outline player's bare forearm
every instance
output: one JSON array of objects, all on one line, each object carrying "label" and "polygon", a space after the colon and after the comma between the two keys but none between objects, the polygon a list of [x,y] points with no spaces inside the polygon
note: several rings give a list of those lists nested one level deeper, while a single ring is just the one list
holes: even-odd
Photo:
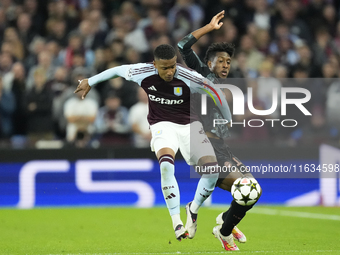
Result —
[{"label": "player's bare forearm", "polygon": [[206,25],[198,29],[193,32],[192,33],[192,34],[197,40],[201,38],[204,35],[214,30],[212,26],[209,24]]},{"label": "player's bare forearm", "polygon": [[83,100],[91,89],[91,87],[88,82],[88,79],[82,79],[84,80],[79,80],[79,83],[75,91],[73,92],[76,93],[81,92],[82,94],[82,98]]},{"label": "player's bare forearm", "polygon": [[210,22],[210,23],[192,32],[192,34],[197,40],[203,36],[204,35],[214,30],[218,30],[223,24],[224,23],[219,21],[224,17],[224,13],[225,11],[223,10],[214,16]]}]

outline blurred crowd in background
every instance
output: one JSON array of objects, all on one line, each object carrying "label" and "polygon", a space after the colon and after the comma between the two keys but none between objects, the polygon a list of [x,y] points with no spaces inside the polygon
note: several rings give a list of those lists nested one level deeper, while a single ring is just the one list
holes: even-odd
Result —
[{"label": "blurred crowd in background", "polygon": [[[73,146],[77,147],[122,146],[148,147],[151,136],[146,118],[148,97],[137,84],[118,78],[97,85],[83,101],[73,92],[81,79],[86,78],[117,65],[153,61],[152,50],[160,44],[167,43],[175,46],[184,36],[210,22],[211,18],[221,10],[226,11],[223,27],[203,37],[193,46],[193,50],[203,59],[207,48],[212,42],[234,42],[236,49],[229,78],[231,84],[238,83],[246,96],[248,87],[253,88],[253,104],[256,109],[270,109],[272,102],[272,88],[299,87],[308,89],[313,96],[305,106],[313,115],[306,116],[294,106],[287,107],[287,116],[281,116],[279,107],[271,116],[254,116],[246,106],[245,116],[233,116],[234,120],[240,122],[246,119],[246,125],[235,125],[231,130],[231,142],[244,143],[267,143],[282,146],[296,146],[302,144],[318,144],[324,142],[339,143],[340,117],[340,1],[334,0],[145,0],[138,1],[115,0],[0,0],[0,148],[53,147]],[[296,119],[299,123],[297,127],[285,128],[277,121],[273,128],[271,121],[258,128],[248,127],[247,119]],[[232,109],[232,97],[226,92],[229,104]],[[292,93],[288,98],[298,98],[302,95]],[[183,63],[182,57],[178,56],[178,61]]]}]

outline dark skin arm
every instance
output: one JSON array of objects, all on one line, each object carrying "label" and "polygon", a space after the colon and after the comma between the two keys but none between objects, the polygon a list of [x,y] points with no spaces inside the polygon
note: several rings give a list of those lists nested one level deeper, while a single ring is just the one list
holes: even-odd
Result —
[{"label": "dark skin arm", "polygon": [[223,24],[224,23],[219,21],[224,17],[224,15],[225,11],[223,10],[214,16],[210,22],[210,23],[192,32],[192,34],[197,40],[203,36],[204,35],[214,30],[218,30]]},{"label": "dark skin arm", "polygon": [[82,98],[83,100],[91,89],[91,86],[89,86],[88,79],[82,79],[84,80],[79,81],[79,83],[75,91],[73,92],[76,93],[81,92],[82,94]]}]

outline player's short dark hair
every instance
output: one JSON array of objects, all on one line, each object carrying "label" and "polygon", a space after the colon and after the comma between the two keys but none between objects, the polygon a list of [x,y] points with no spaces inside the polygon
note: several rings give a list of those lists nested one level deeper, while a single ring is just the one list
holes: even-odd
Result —
[{"label": "player's short dark hair", "polygon": [[235,50],[235,45],[232,43],[222,42],[218,42],[220,43],[214,43],[209,46],[204,59],[204,60],[206,64],[209,60],[212,61],[214,57],[215,57],[217,52],[224,52],[228,53],[230,57],[233,57]]},{"label": "player's short dark hair", "polygon": [[156,59],[160,59],[169,60],[175,57],[176,56],[176,52],[174,48],[170,45],[166,44],[162,44],[158,46],[157,46],[154,51],[154,58]]}]

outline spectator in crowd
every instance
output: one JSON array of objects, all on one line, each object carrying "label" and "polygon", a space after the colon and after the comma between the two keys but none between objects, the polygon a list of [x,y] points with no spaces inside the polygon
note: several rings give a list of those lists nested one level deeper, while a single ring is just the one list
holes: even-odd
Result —
[{"label": "spectator in crowd", "polygon": [[[293,132],[291,134],[289,141],[289,146],[296,146],[298,143],[306,145],[317,144],[315,145],[320,145],[328,140],[329,141],[339,139],[339,126],[337,125],[330,125],[330,123],[327,123],[325,115],[321,107],[316,107],[311,111],[312,115],[309,120],[311,122],[302,127],[297,129]],[[332,122],[334,124],[337,122]]]},{"label": "spectator in crowd", "polygon": [[316,30],[315,38],[315,42],[316,41],[312,47],[312,51],[314,55],[313,63],[317,65],[318,66],[322,66],[322,64],[326,62],[328,58],[332,53],[336,51],[336,50],[331,42],[331,36],[328,31],[326,27],[320,27],[320,28]]},{"label": "spectator in crowd", "polygon": [[5,29],[7,26],[7,22],[5,12],[3,6],[0,6],[0,40],[2,43],[3,39],[3,33]]},{"label": "spectator in crowd", "polygon": [[177,0],[175,6],[169,10],[168,16],[169,26],[169,31],[172,31],[173,36],[175,41],[179,41],[183,37],[189,33],[199,28],[204,18],[203,8],[197,4],[192,0]]},{"label": "spectator in crowd", "polygon": [[51,55],[52,60],[51,61],[52,66],[53,66],[57,67],[62,65],[62,63],[60,63],[59,55],[61,48],[57,41],[50,40],[45,44],[45,48]]},{"label": "spectator in crowd", "polygon": [[95,30],[95,31],[100,32],[98,31],[105,32],[105,34],[108,30],[108,26],[105,18],[100,10],[91,10],[89,13],[88,17],[92,25],[94,26]]},{"label": "spectator in crowd", "polygon": [[250,35],[246,34],[241,37],[240,46],[240,50],[244,52],[246,55],[246,59],[248,69],[257,70],[259,66],[258,64],[262,62],[264,60],[264,56],[261,52],[257,50],[254,44],[254,40],[252,39]]},{"label": "spectator in crowd", "polygon": [[139,102],[135,104],[130,108],[129,115],[129,123],[131,127],[131,129],[133,133],[133,145],[138,148],[147,148],[150,146],[151,136],[152,138],[151,133],[147,119],[148,111],[148,99],[147,95],[143,89],[139,87],[138,92],[138,96]]},{"label": "spectator in crowd", "polygon": [[132,19],[127,17],[123,17],[124,21],[124,29],[126,33],[124,37],[124,44],[133,48],[137,51],[141,53],[146,53],[149,49],[149,45],[146,37],[144,32],[141,28],[137,27],[137,25],[136,21]]},{"label": "spectator in crowd", "polygon": [[[258,143],[262,141],[266,141],[269,137],[269,127],[265,124],[261,126],[261,122],[259,122],[258,119],[263,121],[272,117],[268,116],[258,116],[251,112],[246,103],[245,108],[245,115],[238,115],[234,116],[237,123],[238,122],[245,123],[243,124],[233,125],[233,128],[242,130],[241,140],[248,143],[254,142]],[[248,89],[252,87],[252,103],[253,107],[257,110],[265,110],[266,108],[265,104],[258,96],[258,84],[256,79],[247,79],[247,85]],[[252,119],[257,119],[256,121],[252,121]],[[249,96],[247,95],[244,97],[246,98]],[[256,127],[250,127],[252,126],[258,126]],[[250,120],[250,125],[248,124]],[[249,90],[248,91],[249,94]]]},{"label": "spectator in crowd", "polygon": [[[62,67],[64,68],[58,71],[58,78],[55,76],[55,80],[59,80],[61,83],[68,82],[68,85],[66,89],[62,91],[61,95],[55,95],[54,100],[54,113],[54,117],[56,117],[57,125],[57,129],[60,132],[56,134],[60,135],[63,139],[66,136],[67,120],[64,114],[64,109],[66,101],[75,96],[73,92],[80,80],[84,79],[90,75],[87,69],[82,67],[75,68],[69,76],[71,77],[63,77],[66,75],[64,72],[60,72],[66,67]],[[101,100],[100,96],[96,90],[95,89],[90,97],[99,107]],[[69,71],[66,72],[69,74]]]},{"label": "spectator in crowd", "polygon": [[125,46],[123,40],[119,39],[114,39],[109,45],[109,51],[107,51],[108,55],[108,61],[111,62],[123,62],[125,57],[124,54],[124,53],[126,49],[126,44]]},{"label": "spectator in crowd", "polygon": [[308,24],[310,24],[309,28],[310,27],[313,30],[323,23],[323,21],[324,21],[322,16],[323,14],[323,10],[326,4],[326,1],[322,0],[311,0],[313,1],[309,1],[309,3],[306,7],[306,12],[305,19]]},{"label": "spectator in crowd", "polygon": [[161,36],[162,35],[168,35],[170,30],[169,29],[168,21],[167,20],[165,16],[159,15],[160,16],[155,16],[151,21],[150,25],[149,25],[144,28],[144,33],[149,42],[152,38]]},{"label": "spectator in crowd", "polygon": [[125,53],[125,60],[127,64],[140,63],[142,58],[141,55],[141,54],[134,49],[130,47],[128,48],[127,49]]},{"label": "spectator in crowd", "polygon": [[86,61],[85,57],[84,52],[79,50],[74,50],[71,59],[71,64],[69,67],[70,72],[71,72],[77,68],[82,68],[87,69],[88,72],[92,74],[93,72],[94,74],[94,68],[93,70],[92,66],[88,66],[86,65]]},{"label": "spectator in crowd", "polygon": [[104,106],[99,109],[95,122],[95,126],[96,132],[99,136],[101,144],[111,143],[116,145],[121,144],[130,144],[130,126],[128,122],[128,112],[127,108],[121,105],[121,100],[119,96],[113,92],[111,92],[106,97]]},{"label": "spectator in crowd", "polygon": [[[123,107],[129,108],[134,104],[137,102],[137,97],[136,97],[138,85],[135,83],[130,81],[126,81],[126,80],[120,77],[116,77],[118,78],[112,79],[110,80],[105,83],[103,88],[101,91],[101,98],[105,98],[109,93],[113,92],[121,99],[121,103]],[[118,65],[118,63],[112,63],[110,64],[109,65],[109,69]]]},{"label": "spectator in crowd", "polygon": [[336,52],[335,53],[339,55],[340,53],[340,20],[337,22],[335,35],[332,39],[332,43],[334,46],[336,50]]},{"label": "spectator in crowd", "polygon": [[36,35],[32,28],[32,21],[30,15],[27,13],[20,13],[17,20],[17,26],[19,37],[22,43],[25,48],[25,53],[29,52],[28,51],[28,47],[32,41],[35,35]]},{"label": "spectator in crowd", "polygon": [[328,28],[331,35],[331,36],[335,36],[336,32],[337,21],[336,10],[334,6],[330,4],[325,5],[322,12],[322,24],[323,26]]},{"label": "spectator in crowd", "polygon": [[326,105],[326,120],[328,124],[334,127],[338,130],[340,130],[340,116],[339,112],[340,98],[340,83],[339,79],[335,79],[330,85],[327,91],[326,98],[327,98]]},{"label": "spectator in crowd", "polygon": [[94,10],[104,11],[104,6],[105,8],[103,1],[101,0],[90,0],[85,2],[88,2],[88,9],[89,11]]},{"label": "spectator in crowd", "polygon": [[10,91],[4,89],[3,86],[2,78],[0,78],[0,138],[9,138],[14,132],[13,120],[13,116],[16,106],[16,102],[14,94]]},{"label": "spectator in crowd", "polygon": [[3,8],[6,19],[6,20],[8,23],[8,25],[13,23],[17,17],[17,10],[20,9],[21,6],[16,4],[15,1],[11,0],[5,0],[1,1],[1,7]]},{"label": "spectator in crowd", "polygon": [[[259,78],[257,84],[257,98],[263,102],[264,104],[264,109],[267,109],[266,110],[271,108],[273,104],[273,97],[277,98],[278,102],[280,102],[281,90],[281,82],[277,79],[273,77],[273,71],[274,67],[272,63],[270,61],[266,60],[265,59],[260,66],[259,71]],[[279,118],[280,114],[280,104],[278,103],[276,110],[272,115],[273,118]],[[274,90],[276,90],[276,94],[275,95]]]},{"label": "spectator in crowd", "polygon": [[[217,32],[216,31],[212,41],[220,41],[231,42],[235,44],[238,44],[238,40],[239,32],[238,28],[236,27],[234,23],[230,18],[226,18],[222,27],[221,33]],[[202,47],[206,47],[208,44],[209,40],[207,40],[208,38],[206,37],[206,42],[202,41],[203,44],[204,42],[204,46]]]},{"label": "spectator in crowd", "polygon": [[82,101],[81,96],[79,93],[74,96],[70,98],[65,102],[64,107],[64,115],[67,121],[66,130],[66,141],[71,144],[75,145],[77,147],[86,147],[88,144],[94,131],[94,127],[93,124],[95,120],[98,110],[98,105],[96,101],[90,98],[83,99]]},{"label": "spectator in crowd", "polygon": [[95,60],[93,66],[95,72],[98,73],[99,73],[107,69],[107,58],[105,50],[103,48],[99,48],[95,50]]},{"label": "spectator in crowd", "polygon": [[72,32],[69,36],[68,42],[68,46],[63,50],[61,51],[59,56],[60,58],[61,63],[67,67],[67,68],[71,68],[72,67],[74,54],[75,52],[83,54],[85,61],[85,65],[88,67],[92,66],[92,65],[94,61],[94,55],[93,51],[88,49],[84,49],[83,44],[83,39],[81,35],[77,32]]},{"label": "spectator in crowd", "polygon": [[103,32],[99,30],[99,27],[96,27],[94,23],[93,25],[89,19],[85,19],[80,23],[79,28],[79,32],[82,36],[83,40],[84,49],[89,49],[94,51],[99,48],[104,47],[106,33]]},{"label": "spectator in crowd", "polygon": [[[304,88],[311,92],[311,99],[307,102],[302,105],[311,113],[315,105],[316,96],[314,92],[315,90],[315,81],[312,79],[308,79],[308,69],[301,65],[296,65],[293,70],[293,78],[295,79],[290,79],[289,86],[290,87]],[[282,128],[282,133],[288,135],[292,134],[296,130],[304,128],[309,122],[310,116],[307,116],[299,109],[293,104],[286,104],[286,112],[285,119],[292,119],[297,120],[297,125],[293,127],[287,128]],[[301,93],[289,93],[289,98],[294,99],[301,98]]]},{"label": "spectator in crowd", "polygon": [[124,1],[121,5],[120,8],[120,12],[122,16],[133,20],[136,24],[140,20],[140,16],[137,10],[136,5],[132,2],[128,1]]},{"label": "spectator in crowd", "polygon": [[21,62],[17,62],[13,64],[11,71],[3,77],[4,84],[7,90],[14,94],[16,105],[15,110],[13,113],[13,134],[22,135],[26,134],[26,122],[27,120],[25,99],[26,95],[26,81],[25,70],[24,66]]},{"label": "spectator in crowd", "polygon": [[162,15],[162,11],[160,7],[158,6],[150,6],[148,7],[144,7],[147,9],[143,11],[146,15],[140,19],[138,23],[138,27],[145,29],[145,28],[150,26],[151,25],[153,20],[154,20],[158,17]]},{"label": "spectator in crowd", "polygon": [[269,30],[271,26],[271,15],[268,2],[267,0],[255,0],[254,3],[254,8],[255,10],[252,17],[251,18],[250,22],[254,22],[255,25],[260,29],[265,30]]},{"label": "spectator in crowd", "polygon": [[293,72],[296,67],[300,66],[304,67],[307,71],[308,72],[307,77],[321,77],[320,67],[317,63],[313,61],[313,54],[309,46],[302,42],[303,43],[297,43],[296,47],[299,58],[298,62],[295,65],[291,66],[291,76],[293,76]]},{"label": "spectator in crowd", "polygon": [[67,29],[67,33],[75,29],[78,23],[77,17],[76,16],[72,9],[68,9],[67,6],[68,8],[66,1],[50,1],[48,4],[48,10],[49,18],[51,18],[58,21],[65,21],[66,29]]},{"label": "spectator in crowd", "polygon": [[[152,51],[160,44],[176,44],[179,38],[201,26],[204,21],[208,23],[213,15],[221,10],[226,10],[222,29],[203,37],[194,46],[195,51],[201,58],[210,42],[232,41],[237,46],[229,78],[252,78],[263,76],[270,80],[272,75],[279,80],[283,87],[298,86],[306,87],[312,94],[310,111],[320,106],[318,113],[326,113],[328,122],[331,115],[336,120],[335,110],[331,107],[336,106],[336,86],[340,73],[340,2],[332,0],[315,0],[311,1],[257,0],[248,1],[226,0],[211,1],[177,0],[166,1],[156,0],[131,1],[75,0],[44,1],[32,0],[6,0],[0,2],[0,75],[3,80],[4,90],[13,93],[16,100],[16,107],[13,114],[13,134],[27,134],[28,130],[25,124],[29,112],[24,105],[24,95],[34,88],[34,72],[43,68],[48,88],[53,90],[53,97],[58,103],[59,128],[55,129],[57,136],[62,139],[65,135],[66,123],[62,109],[64,104],[71,96],[78,79],[103,71],[116,63],[125,64],[153,61]],[[105,98],[112,91],[120,97],[122,106],[129,108],[137,102],[137,91],[135,85],[121,86],[127,81],[116,79],[97,86],[91,96],[99,105],[104,105]],[[296,74],[308,78],[324,77],[324,81],[315,79],[310,84],[288,83],[286,77],[296,77]],[[262,92],[269,89],[259,81],[259,95],[267,110],[270,105],[269,94]],[[246,93],[246,83],[244,79],[238,79],[234,81]],[[304,130],[311,129],[314,122],[306,118]],[[286,128],[286,138],[290,137],[290,130]],[[229,94],[229,104],[232,108],[232,98]],[[296,145],[305,139],[295,139]]]},{"label": "spectator in crowd", "polygon": [[250,70],[249,69],[247,62],[247,56],[246,52],[242,51],[240,51],[236,53],[235,59],[232,66],[230,71],[229,78],[245,78],[249,77]]},{"label": "spectator in crowd", "polygon": [[13,56],[10,53],[6,52],[1,52],[0,55],[0,75],[3,76],[9,72],[10,72],[13,64],[14,60]]},{"label": "spectator in crowd", "polygon": [[50,18],[46,23],[46,28],[48,33],[47,38],[48,41],[55,41],[60,45],[63,47],[66,47],[67,45],[67,25],[65,21],[65,20],[62,19],[60,20],[52,18]]},{"label": "spectator in crowd", "polygon": [[66,90],[70,87],[69,80],[69,73],[67,69],[65,67],[61,66],[56,69],[54,76],[54,78],[47,83],[47,87],[49,87],[51,91],[53,97],[52,110],[52,114],[54,125],[55,134],[59,137],[64,138],[65,136],[65,127],[59,125],[60,121],[63,117],[63,108],[65,101],[64,96],[63,96]]},{"label": "spectator in crowd", "polygon": [[25,100],[25,108],[27,112],[27,133],[29,141],[33,146],[38,140],[50,140],[54,139],[54,134],[52,116],[52,94],[50,90],[46,85],[46,73],[45,69],[41,68],[34,69],[33,78],[33,86],[31,90],[27,93]]},{"label": "spectator in crowd", "polygon": [[279,64],[280,65],[276,65],[274,68],[273,76],[281,83],[281,87],[289,87],[289,81],[288,76],[289,72],[287,67],[285,65]]},{"label": "spectator in crowd", "polygon": [[23,62],[25,66],[26,71],[27,71],[34,66],[38,64],[38,56],[40,52],[44,51],[46,43],[46,40],[42,37],[38,36],[34,37],[34,38],[29,46],[28,51],[29,49],[28,54],[24,61]]},{"label": "spectator in crowd", "polygon": [[[123,40],[124,38],[119,35],[121,32],[120,28],[123,28],[124,26],[124,20],[122,15],[118,13],[114,13],[111,17],[110,24],[111,24],[111,28],[107,33],[105,40],[106,45],[110,45],[115,39],[119,39]],[[124,31],[123,33],[123,37],[124,37],[125,33]]]},{"label": "spectator in crowd", "polygon": [[264,29],[258,29],[255,36],[256,44],[257,49],[263,54],[265,55],[269,55],[270,39],[269,31]]},{"label": "spectator in crowd", "polygon": [[34,74],[37,69],[40,69],[44,71],[43,73],[46,75],[45,80],[49,80],[53,78],[54,76],[55,68],[56,67],[52,65],[52,56],[50,52],[45,50],[41,52],[40,52],[38,56],[38,62],[36,66],[31,67],[27,78],[27,82],[26,87],[28,91],[32,89],[34,85]]},{"label": "spectator in crowd", "polygon": [[43,35],[44,33],[44,22],[46,17],[44,14],[39,8],[37,0],[24,0],[23,7],[24,12],[28,13],[30,15],[32,22],[32,30],[33,30],[35,34]]},{"label": "spectator in crowd", "polygon": [[297,10],[293,9],[290,5],[282,5],[281,9],[279,10],[282,18],[282,21],[288,26],[290,33],[307,42],[308,44],[312,42],[312,36],[311,31],[306,22],[298,17],[297,16]]},{"label": "spectator in crowd", "polygon": [[248,1],[228,0],[221,0],[217,1],[207,1],[207,8],[205,8],[205,14],[206,12],[204,24],[207,24],[214,15],[222,10],[225,10],[225,16],[233,20],[233,22],[240,34],[244,34],[246,31],[246,26],[253,14],[254,10],[253,6],[249,8],[245,5],[254,1]]}]

